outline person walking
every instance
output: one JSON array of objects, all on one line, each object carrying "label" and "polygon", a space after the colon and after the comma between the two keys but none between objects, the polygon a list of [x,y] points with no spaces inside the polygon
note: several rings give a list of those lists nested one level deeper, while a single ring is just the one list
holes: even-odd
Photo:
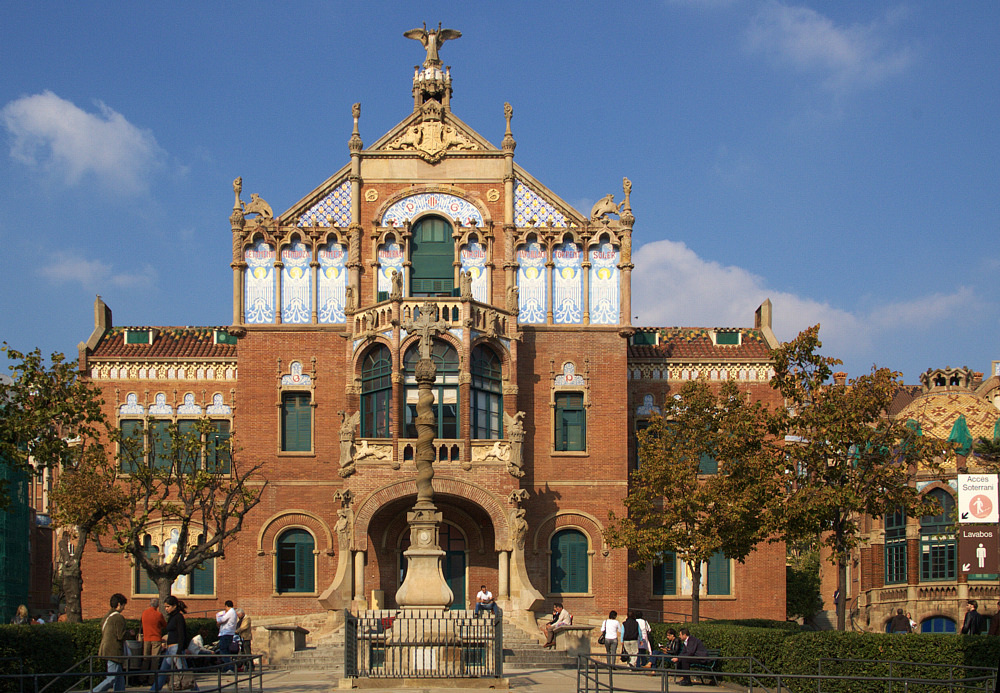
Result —
[{"label": "person walking", "polygon": [[638,656],[640,634],[639,625],[633,610],[629,610],[626,618],[622,625],[623,629],[622,641],[624,650],[628,657],[628,663],[630,667],[635,668],[638,660]]},{"label": "person walking", "polygon": [[227,599],[224,604],[225,608],[216,614],[216,619],[219,626],[219,636],[218,647],[220,658],[223,664],[223,671],[232,670],[231,659],[233,639],[236,634],[236,630],[239,620],[232,601]]},{"label": "person walking", "polygon": [[113,690],[117,692],[126,691],[126,680],[122,672],[124,663],[123,652],[126,635],[126,622],[122,613],[127,603],[127,599],[120,593],[114,593],[110,599],[110,610],[101,622],[101,640],[98,652],[99,657],[106,659],[108,675],[103,681],[93,688],[94,693],[106,690],[113,685]]},{"label": "person walking", "polygon": [[639,627],[639,645],[637,663],[637,667],[651,667],[651,659],[649,656],[652,652],[649,637],[651,630],[651,626],[643,617],[643,613],[640,609],[635,612],[636,621]]},{"label": "person walking", "polygon": [[152,598],[148,606],[141,615],[141,625],[143,645],[143,655],[144,669],[155,673],[159,666],[159,657],[162,647],[162,638],[163,632],[166,627],[166,620],[159,609],[159,598]]},{"label": "person walking", "polygon": [[609,667],[614,665],[614,659],[617,653],[618,645],[621,641],[622,631],[622,625],[617,619],[617,611],[611,610],[606,620],[602,622],[601,629],[601,634],[604,638],[604,644],[607,655],[607,662]]},{"label": "person walking", "polygon": [[891,620],[889,626],[889,633],[911,633],[912,629],[910,625],[910,621],[906,616],[902,608],[899,608]]},{"label": "person walking", "polygon": [[[162,661],[160,667],[160,673],[151,689],[152,693],[156,693],[161,690],[166,682],[171,669],[185,670],[187,667],[182,654],[187,647],[190,641],[188,637],[184,615],[187,609],[183,601],[178,600],[176,596],[170,595],[164,599],[164,607],[167,612],[166,626],[162,640],[164,644]],[[198,687],[192,683],[191,687],[196,691]],[[174,685],[175,690],[182,686]]]}]

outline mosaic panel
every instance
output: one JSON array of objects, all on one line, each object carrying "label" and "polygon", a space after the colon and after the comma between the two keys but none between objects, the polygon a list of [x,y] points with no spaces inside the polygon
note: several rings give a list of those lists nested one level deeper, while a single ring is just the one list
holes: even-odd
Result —
[{"label": "mosaic panel", "polygon": [[390,241],[380,246],[378,250],[378,260],[380,264],[378,278],[378,291],[388,294],[391,292],[392,284],[392,278],[395,272],[403,272],[403,253],[402,248],[398,242],[394,241]]},{"label": "mosaic panel", "polygon": [[556,377],[554,383],[555,386],[584,386],[584,378],[576,373],[576,367],[574,362],[567,362],[563,367],[563,373]]},{"label": "mosaic panel", "polygon": [[166,401],[166,395],[162,393],[155,394],[154,404],[149,407],[149,415],[154,416],[169,417],[173,415],[173,409]]},{"label": "mosaic panel", "polygon": [[567,227],[567,221],[565,215],[561,213],[551,204],[522,182],[515,180],[514,205],[515,224],[519,227],[536,227],[549,225],[548,220],[552,218],[552,226],[559,227]]},{"label": "mosaic panel", "polygon": [[472,293],[475,300],[485,303],[487,299],[486,248],[480,242],[471,242],[460,249],[460,259],[463,272],[470,272],[472,279]]},{"label": "mosaic panel", "polygon": [[309,374],[303,373],[303,368],[301,362],[296,361],[292,361],[289,368],[289,374],[283,375],[281,379],[281,387],[299,387],[308,386],[311,382],[311,378]]},{"label": "mosaic panel", "polygon": [[519,303],[519,322],[533,324],[544,323],[546,319],[546,273],[545,268],[546,254],[540,243],[536,241],[519,247],[516,253],[516,259],[519,264],[517,280]]},{"label": "mosaic panel", "polygon": [[638,406],[636,410],[636,416],[641,417],[648,417],[655,414],[660,416],[661,412],[660,407],[655,404],[655,400],[654,396],[650,394],[645,394],[642,405]]},{"label": "mosaic panel", "polygon": [[348,252],[345,245],[331,241],[330,243],[318,249],[319,272],[318,281],[318,322],[326,324],[343,324],[346,320],[344,308],[345,302],[347,273],[346,266]]},{"label": "mosaic panel", "polygon": [[244,293],[245,301],[245,312],[244,321],[249,324],[273,323],[275,318],[275,270],[274,266],[275,254],[274,248],[262,240],[258,240],[254,246],[246,250],[245,255],[246,264]]},{"label": "mosaic panel", "polygon": [[582,301],[583,283],[582,262],[583,254],[579,245],[573,242],[565,242],[553,248],[553,320],[555,324],[578,324],[582,322]]},{"label": "mosaic panel", "polygon": [[224,404],[223,395],[219,393],[213,395],[212,404],[208,406],[206,411],[209,416],[230,416],[232,413],[232,409],[228,405]]},{"label": "mosaic panel", "polygon": [[459,197],[443,193],[422,193],[407,197],[393,204],[384,214],[382,220],[382,226],[390,226],[399,227],[418,214],[428,211],[436,211],[448,216],[463,226],[484,226],[484,221],[481,213],[473,204]]},{"label": "mosaic panel", "polygon": [[332,226],[326,217],[332,217],[333,226],[342,227],[348,227],[351,223],[352,194],[350,181],[344,181],[319,202],[312,207],[299,218],[298,226],[310,226],[314,225],[327,227]]},{"label": "mosaic panel", "polygon": [[186,393],[183,398],[183,403],[177,408],[178,415],[187,416],[201,416],[202,412],[201,407],[195,403],[195,396],[191,393]]},{"label": "mosaic panel", "polygon": [[302,242],[297,241],[282,249],[281,254],[281,260],[284,266],[281,271],[282,285],[282,322],[290,324],[310,323],[311,289],[310,264],[311,252]]},{"label": "mosaic panel", "polygon": [[590,251],[591,268],[590,273],[590,318],[591,324],[618,324],[620,315],[620,286],[618,265],[619,261],[619,250],[609,242],[603,242]]},{"label": "mosaic panel", "polygon": [[145,412],[143,406],[138,403],[138,399],[136,393],[129,393],[126,398],[126,403],[120,406],[119,413],[121,417],[128,417],[143,416]]}]

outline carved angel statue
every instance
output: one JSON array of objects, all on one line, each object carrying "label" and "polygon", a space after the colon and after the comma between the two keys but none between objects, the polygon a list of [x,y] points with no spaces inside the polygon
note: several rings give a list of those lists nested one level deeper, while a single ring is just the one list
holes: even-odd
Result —
[{"label": "carved angel statue", "polygon": [[508,474],[516,478],[524,477],[525,472],[523,468],[524,462],[522,449],[524,437],[524,430],[522,422],[526,412],[518,411],[513,416],[503,413],[505,430],[510,442],[509,455],[506,461]]},{"label": "carved angel statue", "polygon": [[356,412],[352,415],[348,417],[345,411],[340,411],[342,423],[339,433],[340,445],[340,468],[338,472],[341,477],[345,478],[351,475],[355,470],[354,458],[356,450],[355,445],[355,436],[354,432],[356,427],[360,421],[360,411]]},{"label": "carved angel statue", "polygon": [[428,31],[424,22],[422,28],[416,28],[405,32],[403,37],[419,41],[428,53],[423,64],[423,68],[441,67],[442,63],[438,56],[438,51],[447,40],[457,39],[462,35],[460,31],[449,29],[442,29],[440,21],[438,29]]},{"label": "carved angel statue", "polygon": [[595,203],[591,211],[590,218],[593,222],[608,214],[619,214],[619,205],[615,204],[613,194],[608,194]]}]

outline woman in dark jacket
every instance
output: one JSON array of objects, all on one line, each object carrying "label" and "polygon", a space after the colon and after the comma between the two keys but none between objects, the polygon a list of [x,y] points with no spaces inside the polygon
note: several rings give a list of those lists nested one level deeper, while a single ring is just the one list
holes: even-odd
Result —
[{"label": "woman in dark jacket", "polygon": [[186,621],[183,614],[186,613],[186,605],[172,594],[164,599],[164,606],[168,614],[165,631],[162,638],[164,645],[163,657],[160,668],[160,672],[152,689],[153,693],[160,691],[167,681],[168,673],[171,669],[186,669],[186,664],[183,657],[179,655],[186,649],[189,642],[186,627]]}]

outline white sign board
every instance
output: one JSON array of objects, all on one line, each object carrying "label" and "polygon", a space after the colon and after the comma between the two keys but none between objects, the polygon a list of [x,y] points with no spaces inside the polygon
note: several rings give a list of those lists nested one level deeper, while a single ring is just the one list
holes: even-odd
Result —
[{"label": "white sign board", "polygon": [[998,491],[998,474],[958,474],[958,513],[960,523],[997,523],[1000,519]]}]

